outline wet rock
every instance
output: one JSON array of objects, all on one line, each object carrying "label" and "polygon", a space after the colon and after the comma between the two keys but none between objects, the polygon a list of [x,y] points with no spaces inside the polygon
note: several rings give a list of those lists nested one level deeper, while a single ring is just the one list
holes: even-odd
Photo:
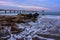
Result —
[{"label": "wet rock", "polygon": [[14,25],[11,27],[12,34],[16,34],[22,32],[24,30],[22,29],[17,27],[19,26]]},{"label": "wet rock", "polygon": [[21,39],[16,38],[16,40],[24,40],[24,38],[19,38]]},{"label": "wet rock", "polygon": [[0,30],[5,28],[4,27],[4,26],[0,26]]},{"label": "wet rock", "polygon": [[37,37],[33,37],[35,38],[32,38],[32,40],[39,40],[41,39]]},{"label": "wet rock", "polygon": [[38,34],[36,35],[41,36],[47,38],[59,39],[60,39],[60,36],[55,35],[53,34],[54,35],[48,34]]},{"label": "wet rock", "polygon": [[9,32],[7,30],[1,29],[0,32],[0,39],[5,40],[6,38],[6,40],[10,38],[11,36]]},{"label": "wet rock", "polygon": [[37,13],[36,13],[32,15],[34,16],[32,17],[36,18],[40,15]]},{"label": "wet rock", "polygon": [[32,40],[47,40],[45,39],[41,39],[37,37],[33,37],[35,38],[32,38]]}]

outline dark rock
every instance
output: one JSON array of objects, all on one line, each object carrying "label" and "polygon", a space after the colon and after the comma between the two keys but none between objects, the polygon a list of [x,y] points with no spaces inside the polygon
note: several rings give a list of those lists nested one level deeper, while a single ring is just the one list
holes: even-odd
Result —
[{"label": "dark rock", "polygon": [[24,38],[20,38],[20,39],[17,38],[16,40],[24,40]]},{"label": "dark rock", "polygon": [[13,25],[11,29],[12,33],[13,34],[17,34],[23,31],[23,29],[19,28],[15,25],[14,26]]},{"label": "dark rock", "polygon": [[35,38],[32,38],[32,40],[39,40],[41,39],[37,37],[33,37]]},{"label": "dark rock", "polygon": [[47,38],[59,39],[60,39],[60,36],[55,35],[45,34],[38,34],[36,35],[41,36]]}]

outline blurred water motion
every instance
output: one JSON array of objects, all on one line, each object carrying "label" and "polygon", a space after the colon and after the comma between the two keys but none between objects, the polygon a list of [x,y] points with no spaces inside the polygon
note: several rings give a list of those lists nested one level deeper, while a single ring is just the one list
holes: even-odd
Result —
[{"label": "blurred water motion", "polygon": [[[29,25],[23,24],[22,22],[21,24],[17,24],[19,26],[19,28],[21,28],[24,29],[24,31],[20,33],[17,34],[12,34],[11,31],[8,31],[7,33],[10,33],[10,35],[12,37],[8,38],[8,40],[55,40],[55,39],[58,40],[60,36],[60,25],[59,24],[60,24],[60,19],[59,18],[58,19],[57,18],[52,18],[51,16],[48,16],[46,15],[46,16],[41,16],[41,17],[37,18],[37,21],[36,22],[30,22],[28,23]],[[52,35],[50,38],[44,37],[44,35],[43,34],[48,34],[48,35]],[[4,30],[4,33],[6,29]],[[7,30],[10,30],[10,29],[7,29]],[[41,37],[40,34],[42,34]],[[55,37],[52,37],[52,36],[55,36]],[[55,37],[58,37],[58,38],[55,38]],[[56,15],[55,17],[57,17]],[[39,34],[38,36],[37,34]],[[1,29],[0,32],[1,32]],[[43,35],[43,37],[42,36]],[[54,17],[54,16],[53,17]],[[59,17],[60,17],[60,16]],[[3,32],[3,31],[2,31]]]}]

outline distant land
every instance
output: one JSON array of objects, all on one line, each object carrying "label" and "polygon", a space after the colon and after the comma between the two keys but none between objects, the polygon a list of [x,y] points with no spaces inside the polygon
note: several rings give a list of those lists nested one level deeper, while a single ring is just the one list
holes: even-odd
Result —
[{"label": "distant land", "polygon": [[[44,15],[60,15],[60,12],[46,12],[45,10]],[[32,12],[32,13],[35,12],[39,12],[37,13],[42,14],[42,10],[38,11],[34,11],[30,10],[30,12],[29,10],[25,10],[27,14],[29,12],[29,13]],[[0,9],[0,11],[9,10],[16,10],[14,9]],[[1,11],[0,13],[1,15]],[[18,10],[18,9],[17,8],[17,10]]]}]

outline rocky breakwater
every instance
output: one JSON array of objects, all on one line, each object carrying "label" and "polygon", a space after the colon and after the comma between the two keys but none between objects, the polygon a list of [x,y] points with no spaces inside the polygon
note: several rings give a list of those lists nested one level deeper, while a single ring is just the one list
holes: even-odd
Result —
[{"label": "rocky breakwater", "polygon": [[[39,14],[35,13],[36,14],[19,14],[15,16],[7,16],[9,15],[5,16],[0,16],[0,36],[1,34],[0,39],[3,40],[8,39],[10,37],[10,33],[15,34],[22,32],[24,29],[19,28],[18,25],[15,24],[18,23],[16,24],[21,23],[25,23],[23,24],[30,22],[31,21],[35,22],[35,21]],[[7,29],[10,28],[10,30]],[[3,36],[4,33],[5,36]],[[9,35],[8,37],[6,36]]]}]

